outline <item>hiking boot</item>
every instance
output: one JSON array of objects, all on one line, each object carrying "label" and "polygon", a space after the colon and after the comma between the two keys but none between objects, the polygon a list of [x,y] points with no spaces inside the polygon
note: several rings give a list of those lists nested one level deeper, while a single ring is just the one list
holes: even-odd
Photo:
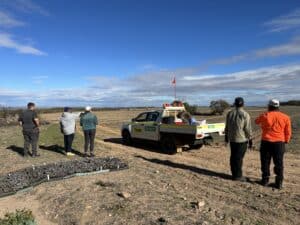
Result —
[{"label": "hiking boot", "polygon": [[269,182],[269,178],[263,178],[260,182],[261,185],[266,187],[267,185],[268,187]]},{"label": "hiking boot", "polygon": [[275,183],[274,187],[277,189],[281,190],[283,187],[282,183],[283,183],[281,179],[278,179],[276,176]]},{"label": "hiking boot", "polygon": [[90,153],[90,157],[95,157],[95,154],[94,153]]},{"label": "hiking boot", "polygon": [[275,183],[275,186],[274,187],[279,190],[282,190],[283,188],[282,182],[278,183]]},{"label": "hiking boot", "polygon": [[87,158],[88,157],[89,157],[88,153],[85,152],[83,155],[83,157]]},{"label": "hiking boot", "polygon": [[69,156],[75,156],[75,154],[71,152],[67,152],[66,155]]},{"label": "hiking boot", "polygon": [[32,158],[40,157],[40,154],[36,154],[38,153],[34,154],[33,153]]}]

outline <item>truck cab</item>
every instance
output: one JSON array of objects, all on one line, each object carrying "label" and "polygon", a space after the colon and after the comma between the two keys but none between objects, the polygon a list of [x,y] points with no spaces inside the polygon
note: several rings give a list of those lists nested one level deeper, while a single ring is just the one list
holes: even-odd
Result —
[{"label": "truck cab", "polygon": [[129,145],[135,140],[146,140],[158,142],[162,147],[163,151],[169,153],[173,153],[177,152],[177,149],[186,145],[190,146],[190,148],[200,148],[205,142],[207,140],[212,138],[211,134],[216,133],[220,135],[224,135],[225,123],[208,124],[199,122],[192,124],[185,122],[177,116],[181,113],[185,113],[186,111],[183,105],[175,105],[164,104],[162,109],[160,110],[149,111],[141,113],[136,117],[131,120],[131,122],[126,122],[122,125],[121,132],[123,143]]}]

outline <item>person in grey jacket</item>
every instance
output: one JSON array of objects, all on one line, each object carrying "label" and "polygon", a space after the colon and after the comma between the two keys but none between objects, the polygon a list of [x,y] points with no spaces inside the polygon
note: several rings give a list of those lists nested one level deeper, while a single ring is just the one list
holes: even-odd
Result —
[{"label": "person in grey jacket", "polygon": [[234,104],[235,108],[228,113],[226,118],[225,137],[225,141],[226,143],[230,142],[231,154],[230,159],[230,163],[232,175],[232,180],[246,181],[246,177],[243,177],[242,169],[243,159],[249,143],[249,148],[252,148],[252,135],[251,120],[250,116],[244,109],[244,99],[240,97],[236,97]]},{"label": "person in grey jacket", "polygon": [[64,143],[65,149],[67,156],[74,156],[74,154],[72,152],[72,145],[75,135],[76,124],[76,120],[79,119],[81,113],[73,113],[71,112],[71,108],[65,106],[64,111],[60,119],[61,132],[64,134]]}]

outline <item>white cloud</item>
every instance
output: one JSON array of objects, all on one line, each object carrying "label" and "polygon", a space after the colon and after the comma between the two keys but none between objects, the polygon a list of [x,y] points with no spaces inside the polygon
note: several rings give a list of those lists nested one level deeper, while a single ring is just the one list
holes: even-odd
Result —
[{"label": "white cloud", "polygon": [[20,21],[16,19],[11,15],[5,12],[1,11],[0,12],[0,27],[4,27],[6,28],[22,26],[24,25],[24,22]]},{"label": "white cloud", "polygon": [[192,103],[207,105],[212,100],[223,98],[231,102],[237,96],[243,96],[249,104],[263,104],[270,98],[277,98],[281,100],[296,99],[300,99],[300,64],[289,64],[287,65],[268,67],[225,74],[211,74],[201,75],[193,74],[188,69],[186,74],[182,69],[179,74],[178,70],[169,71],[167,70],[145,73],[125,78],[98,76],[87,78],[91,81],[91,85],[87,87],[78,87],[67,89],[59,89],[32,91],[18,91],[0,90],[0,98],[10,104],[24,104],[28,101],[34,101],[41,105],[47,106],[78,105],[84,105],[89,104],[97,106],[150,106],[154,105],[158,106],[165,102],[173,101],[173,89],[171,82],[173,75],[176,74],[177,80],[177,90],[178,96]]},{"label": "white cloud", "polygon": [[1,0],[0,5],[0,6],[8,8],[19,11],[25,13],[36,13],[46,16],[50,15],[49,14],[49,12],[42,7],[31,0]]},{"label": "white cloud", "polygon": [[14,40],[10,34],[6,33],[0,33],[0,47],[15,49],[18,53],[25,54],[29,54],[39,56],[43,56],[47,55],[46,53],[30,45],[26,44],[19,43],[18,41]]},{"label": "white cloud", "polygon": [[257,49],[249,52],[243,53],[225,58],[210,61],[199,67],[199,70],[204,70],[211,66],[216,65],[225,65],[232,64],[247,60],[255,60],[267,58],[270,58],[286,56],[299,55],[300,53],[300,37],[298,36],[285,43],[268,47],[260,49]]},{"label": "white cloud", "polygon": [[277,18],[275,18],[263,24],[269,29],[270,32],[280,32],[289,30],[297,28],[300,28],[300,8],[297,9],[285,15],[283,15]]},{"label": "white cloud", "polygon": [[253,56],[257,58],[275,57],[282,56],[295,55],[300,54],[300,39],[298,38],[294,38],[294,39],[287,43],[280,45],[267,48],[258,50],[253,52]]},{"label": "white cloud", "polygon": [[[4,29],[5,28],[12,28],[26,25],[23,21],[18,20],[11,14],[8,11],[16,12],[17,11],[25,13],[38,13],[44,15],[49,15],[48,12],[41,7],[30,0],[13,0],[15,1],[7,0],[0,0],[0,28]],[[22,43],[16,40],[11,34],[2,32],[0,30],[0,47],[15,49],[18,53],[25,54],[29,54],[39,56],[47,55],[46,53],[34,47],[30,44]]]}]

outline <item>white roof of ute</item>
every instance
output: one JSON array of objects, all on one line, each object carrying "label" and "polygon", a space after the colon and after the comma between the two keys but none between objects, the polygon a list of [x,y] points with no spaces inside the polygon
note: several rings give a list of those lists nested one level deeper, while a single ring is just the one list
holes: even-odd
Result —
[{"label": "white roof of ute", "polygon": [[165,108],[164,106],[164,110],[174,111],[185,110],[185,107],[183,106],[166,106]]}]

